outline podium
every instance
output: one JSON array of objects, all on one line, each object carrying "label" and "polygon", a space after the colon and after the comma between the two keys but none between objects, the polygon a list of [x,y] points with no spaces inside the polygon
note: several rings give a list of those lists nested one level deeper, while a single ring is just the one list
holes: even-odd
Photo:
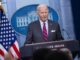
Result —
[{"label": "podium", "polygon": [[71,50],[69,51],[77,51],[79,48],[79,42],[76,40],[59,40],[61,41],[56,41],[46,42],[36,43],[28,44],[24,44],[26,45],[20,48],[21,57],[28,57],[32,56],[33,53],[35,49],[44,48],[56,49],[67,48]]}]

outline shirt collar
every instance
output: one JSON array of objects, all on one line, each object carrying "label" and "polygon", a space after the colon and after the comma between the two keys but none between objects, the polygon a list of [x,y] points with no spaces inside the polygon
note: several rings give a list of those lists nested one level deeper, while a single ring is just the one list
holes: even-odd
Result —
[{"label": "shirt collar", "polygon": [[[39,20],[42,25],[43,25],[43,22],[40,20]],[[46,25],[48,22],[48,20],[46,20],[45,23]]]}]

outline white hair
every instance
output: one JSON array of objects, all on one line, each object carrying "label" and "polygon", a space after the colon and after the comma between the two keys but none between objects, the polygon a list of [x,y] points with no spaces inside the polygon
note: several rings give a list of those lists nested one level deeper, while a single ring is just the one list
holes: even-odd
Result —
[{"label": "white hair", "polygon": [[49,7],[45,4],[40,4],[37,6],[37,10],[38,12],[40,8],[43,7],[44,9],[44,7],[48,8]]}]

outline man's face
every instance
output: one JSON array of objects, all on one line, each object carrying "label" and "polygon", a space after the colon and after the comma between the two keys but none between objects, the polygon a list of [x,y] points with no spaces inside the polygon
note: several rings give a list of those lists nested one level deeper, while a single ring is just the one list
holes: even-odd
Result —
[{"label": "man's face", "polygon": [[48,21],[48,8],[46,7],[40,7],[38,11],[38,13],[40,20],[42,20],[44,23],[47,19]]}]

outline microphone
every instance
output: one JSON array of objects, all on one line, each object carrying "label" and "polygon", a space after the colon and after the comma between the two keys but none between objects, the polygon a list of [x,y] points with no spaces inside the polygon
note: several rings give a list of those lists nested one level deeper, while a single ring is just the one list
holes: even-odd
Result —
[{"label": "microphone", "polygon": [[68,37],[69,40],[70,38],[70,36],[68,32],[64,29],[61,30],[64,31]]}]

